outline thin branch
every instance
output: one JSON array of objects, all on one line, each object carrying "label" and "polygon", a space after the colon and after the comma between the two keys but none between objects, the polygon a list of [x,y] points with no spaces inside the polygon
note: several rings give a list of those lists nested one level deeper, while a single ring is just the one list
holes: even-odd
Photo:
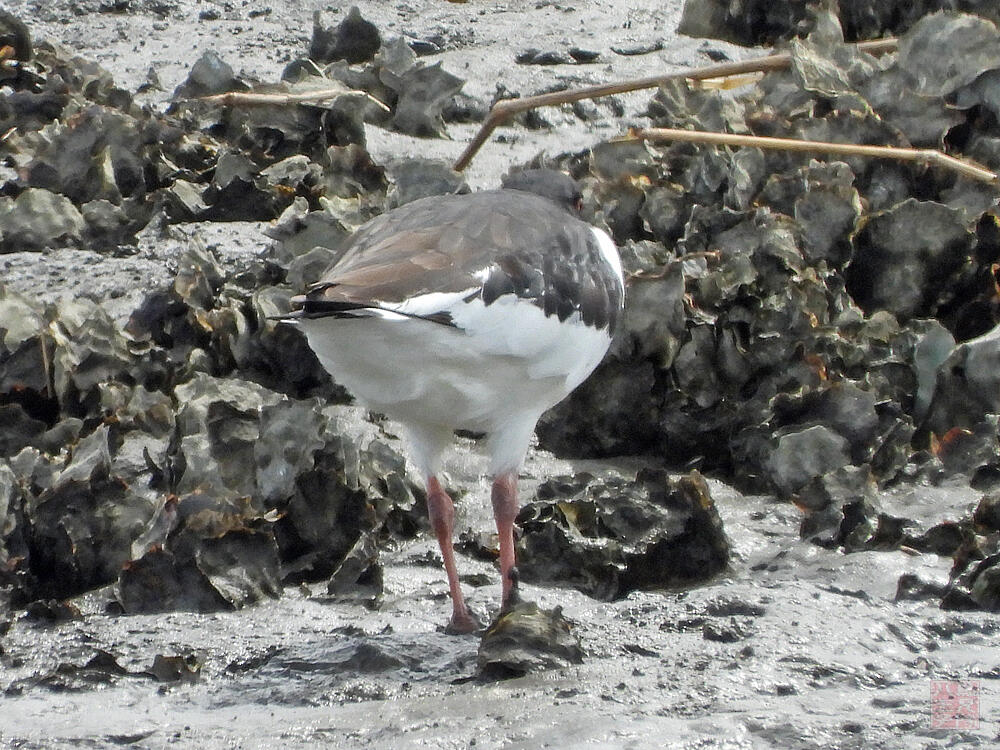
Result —
[{"label": "thin branch", "polygon": [[1000,185],[1000,175],[982,165],[969,160],[959,159],[937,150],[827,142],[674,129],[649,128],[635,130],[618,140],[630,140],[639,139],[657,142],[676,141],[743,147],[743,146],[774,150],[861,156],[924,163],[955,171],[962,175],[994,185]]},{"label": "thin branch", "polygon": [[[613,83],[597,85],[522,98],[502,100],[494,104],[476,135],[453,166],[456,171],[464,170],[495,129],[519,113],[539,107],[556,105],[661,86],[670,81],[679,79],[700,80],[784,69],[790,66],[792,57],[788,52],[745,61],[716,64],[699,68]],[[857,49],[872,54],[882,54],[895,51],[898,47],[896,38],[857,43]]]},{"label": "thin branch", "polygon": [[391,111],[387,105],[366,92],[341,88],[328,88],[296,93],[266,93],[244,92],[231,92],[194,98],[198,101],[219,104],[226,106],[290,106],[302,103],[312,103],[319,102],[345,94],[362,95],[387,113]]}]

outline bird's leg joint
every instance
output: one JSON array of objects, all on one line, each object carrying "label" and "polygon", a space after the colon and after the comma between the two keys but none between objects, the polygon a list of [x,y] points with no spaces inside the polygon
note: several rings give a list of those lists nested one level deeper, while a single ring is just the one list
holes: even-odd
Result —
[{"label": "bird's leg joint", "polygon": [[439,540],[450,540],[454,524],[454,505],[451,499],[441,486],[436,477],[431,477],[428,481],[428,494],[427,499],[428,515],[433,531]]}]

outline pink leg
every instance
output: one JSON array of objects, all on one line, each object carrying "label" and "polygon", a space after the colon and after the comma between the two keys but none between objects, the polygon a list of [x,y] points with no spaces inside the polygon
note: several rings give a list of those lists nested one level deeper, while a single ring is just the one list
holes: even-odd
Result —
[{"label": "pink leg", "polygon": [[499,538],[500,565],[502,580],[502,609],[511,604],[511,596],[513,589],[513,580],[510,573],[515,563],[513,532],[513,525],[519,509],[517,498],[517,477],[515,473],[501,474],[494,478],[491,497]]},{"label": "pink leg", "polygon": [[452,540],[454,520],[454,506],[452,500],[441,487],[436,477],[432,476],[427,481],[427,502],[429,519],[439,543],[449,584],[450,593],[453,604],[453,613],[448,627],[452,632],[465,633],[475,632],[481,624],[471,615],[466,606],[459,582]]}]

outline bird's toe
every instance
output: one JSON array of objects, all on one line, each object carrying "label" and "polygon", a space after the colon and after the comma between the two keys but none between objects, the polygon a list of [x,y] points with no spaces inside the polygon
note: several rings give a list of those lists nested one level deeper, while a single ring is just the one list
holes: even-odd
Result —
[{"label": "bird's toe", "polygon": [[480,632],[484,629],[484,625],[474,613],[467,609],[464,613],[454,612],[445,629],[446,634],[457,635],[471,634]]}]

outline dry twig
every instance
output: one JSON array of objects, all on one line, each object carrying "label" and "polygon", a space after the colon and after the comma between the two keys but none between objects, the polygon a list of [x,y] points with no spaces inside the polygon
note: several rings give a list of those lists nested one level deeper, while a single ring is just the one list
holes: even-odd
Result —
[{"label": "dry twig", "polygon": [[[746,61],[725,63],[689,70],[608,84],[604,84],[516,99],[503,100],[494,104],[480,129],[454,165],[456,171],[464,170],[495,129],[519,113],[542,106],[550,106],[656,87],[677,79],[701,80],[777,70],[787,68],[791,62],[791,54],[781,53]],[[897,50],[897,39],[891,38],[860,43],[856,46],[861,50],[870,54],[884,54]]]},{"label": "dry twig", "polygon": [[674,129],[651,128],[634,130],[619,140],[639,139],[657,142],[676,141],[799,152],[822,153],[860,156],[918,162],[953,170],[965,176],[994,185],[1000,185],[1000,175],[984,166],[971,161],[956,158],[937,150],[813,141],[773,137],[756,136]]},{"label": "dry twig", "polygon": [[353,94],[362,95],[387,113],[391,110],[387,105],[366,92],[335,87],[295,93],[267,93],[245,92],[231,92],[194,98],[198,101],[220,104],[226,106],[289,106],[302,103],[316,103],[345,94]]}]

